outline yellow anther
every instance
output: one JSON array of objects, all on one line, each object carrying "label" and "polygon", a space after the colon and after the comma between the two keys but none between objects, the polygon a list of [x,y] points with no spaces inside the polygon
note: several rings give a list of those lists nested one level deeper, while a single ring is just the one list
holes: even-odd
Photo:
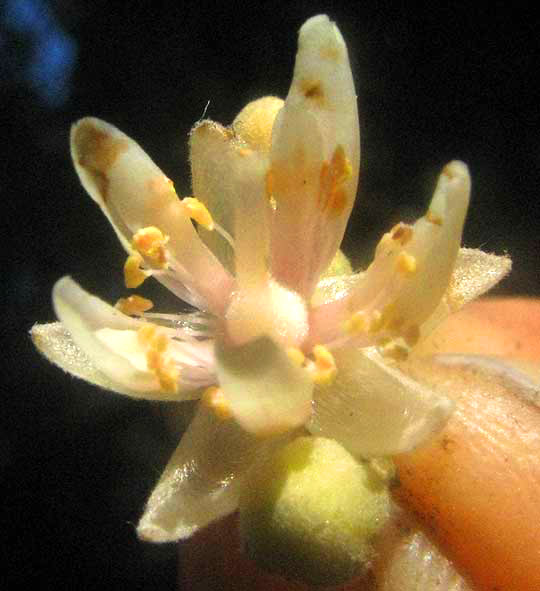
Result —
[{"label": "yellow anther", "polygon": [[134,235],[132,240],[133,246],[139,253],[148,259],[159,268],[164,268],[167,264],[165,246],[169,239],[169,237],[163,234],[161,230],[154,226],[149,226],[138,230]]},{"label": "yellow anther", "polygon": [[154,349],[147,350],[146,356],[147,368],[152,371],[156,372],[160,366],[162,358],[161,353]]},{"label": "yellow anther", "polygon": [[217,417],[223,420],[228,419],[232,417],[232,411],[229,403],[220,388],[213,386],[205,390],[202,397],[203,403],[214,412]]},{"label": "yellow anther", "polygon": [[129,255],[124,265],[124,281],[127,288],[137,288],[144,282],[148,275],[140,268],[143,262],[142,256],[138,253]]},{"label": "yellow anther", "polygon": [[409,352],[407,348],[392,341],[381,348],[381,352],[383,356],[391,358],[397,361],[403,361],[407,359]]},{"label": "yellow anther", "polygon": [[303,365],[305,361],[305,357],[301,350],[295,347],[289,347],[286,352],[289,358],[293,363],[299,367]]},{"label": "yellow anther", "polygon": [[153,307],[153,302],[150,300],[137,295],[133,295],[126,298],[120,298],[115,305],[115,308],[127,315],[134,316],[139,316]]},{"label": "yellow anther", "polygon": [[169,344],[169,339],[166,334],[161,333],[157,335],[156,336],[153,342],[153,348],[160,353],[164,353],[167,348]]},{"label": "yellow anther", "polygon": [[369,323],[368,318],[366,313],[362,311],[356,311],[344,324],[344,330],[347,334],[352,335],[356,335],[368,332],[369,327]]},{"label": "yellow anther", "polygon": [[199,199],[192,197],[187,197],[182,200],[182,203],[186,209],[189,216],[191,218],[206,229],[210,231],[214,230],[215,227],[213,219],[210,213],[204,204]]},{"label": "yellow anther", "polygon": [[179,372],[173,361],[166,355],[166,351],[170,343],[170,339],[166,334],[158,332],[156,325],[150,324],[146,324],[139,329],[137,335],[139,344],[146,350],[146,362],[148,370],[153,372],[158,380],[161,388],[164,392],[175,393],[178,389]]},{"label": "yellow anther", "polygon": [[411,275],[415,273],[417,268],[417,264],[416,259],[414,256],[403,251],[398,254],[397,260],[396,267],[399,272],[405,275]]},{"label": "yellow anther", "polygon": [[425,215],[426,220],[431,223],[438,226],[442,226],[443,222],[443,221],[442,217],[428,210],[426,214]]},{"label": "yellow anther", "polygon": [[137,338],[140,345],[145,346],[149,346],[151,342],[155,336],[156,332],[156,326],[153,324],[146,324],[140,328],[137,333]]},{"label": "yellow anther", "polygon": [[315,383],[321,385],[329,385],[335,378],[337,370],[334,358],[330,351],[324,345],[316,345],[313,349],[313,353],[315,360],[315,369],[313,377]]},{"label": "yellow anther", "polygon": [[321,208],[335,214],[340,214],[345,208],[347,201],[347,196],[345,191],[342,186],[352,175],[352,166],[346,155],[342,145],[338,145],[333,154],[330,162],[323,162],[320,173],[320,187],[319,204]]},{"label": "yellow anther", "polygon": [[161,389],[165,392],[172,393],[176,393],[178,389],[179,371],[170,360],[162,363],[156,370],[156,376],[159,381]]}]

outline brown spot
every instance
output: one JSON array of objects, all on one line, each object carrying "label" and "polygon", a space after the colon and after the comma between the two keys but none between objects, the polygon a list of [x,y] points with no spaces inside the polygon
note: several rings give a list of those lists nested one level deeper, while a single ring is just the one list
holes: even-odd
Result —
[{"label": "brown spot", "polygon": [[115,138],[108,132],[98,128],[93,122],[87,121],[83,121],[76,130],[74,138],[74,142],[78,156],[77,163],[90,175],[100,194],[104,201],[106,201],[109,181],[108,176],[108,172],[120,155],[128,150],[129,146],[128,140]]},{"label": "brown spot", "polygon": [[341,50],[334,45],[327,45],[320,48],[320,56],[322,59],[326,59],[337,62],[341,56]]},{"label": "brown spot", "polygon": [[442,226],[443,224],[443,219],[438,215],[428,210],[428,211],[425,216],[426,220],[431,223],[438,226]]},{"label": "brown spot", "polygon": [[305,97],[321,104],[324,103],[325,96],[323,88],[321,82],[318,80],[313,80],[305,79],[301,81],[301,90]]},{"label": "brown spot", "polygon": [[415,346],[418,342],[420,338],[420,330],[418,325],[411,325],[404,331],[403,337],[408,345],[411,347]]},{"label": "brown spot", "polygon": [[443,437],[441,440],[441,446],[443,450],[449,453],[453,452],[456,448],[457,447],[457,443],[454,439],[447,437]]},{"label": "brown spot", "polygon": [[344,210],[347,203],[347,197],[346,193],[344,189],[337,189],[331,193],[329,198],[328,205],[329,212],[336,215],[340,215]]},{"label": "brown spot", "polygon": [[399,241],[402,246],[406,245],[409,242],[413,235],[413,231],[411,227],[407,225],[402,223],[398,223],[392,228],[391,232],[391,236],[393,240]]}]

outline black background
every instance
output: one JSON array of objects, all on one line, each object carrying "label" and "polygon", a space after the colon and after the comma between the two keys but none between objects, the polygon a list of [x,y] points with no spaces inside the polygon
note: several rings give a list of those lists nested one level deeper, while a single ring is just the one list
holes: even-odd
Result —
[{"label": "black background", "polygon": [[[70,163],[67,138],[71,122],[88,113],[107,119],[140,142],[184,194],[189,191],[186,145],[188,131],[210,102],[206,116],[228,124],[245,102],[265,94],[286,95],[293,65],[297,29],[308,16],[324,11],[337,21],[347,41],[359,97],[363,149],[360,192],[344,246],[357,265],[367,263],[379,234],[401,218],[414,219],[427,204],[438,170],[453,157],[467,161],[473,177],[472,203],[464,237],[465,245],[512,255],[516,266],[498,293],[540,295],[537,259],[540,247],[538,181],[540,158],[538,92],[538,21],[525,7],[496,2],[475,7],[457,3],[417,7],[381,2],[212,3],[198,2],[84,2],[77,0],[48,3],[59,23],[77,44],[78,56],[71,81],[71,98],[61,107],[51,109],[12,72],[2,69],[2,161],[1,190],[3,326],[2,376],[5,385],[0,408],[0,479],[2,495],[0,524],[9,590],[27,584],[48,584],[60,589],[173,589],[176,583],[175,547],[147,545],[136,540],[134,528],[148,494],[175,443],[149,405],[108,394],[68,377],[34,352],[26,332],[34,322],[53,321],[49,292],[55,280],[69,272],[86,288],[113,302],[123,294],[121,267],[125,256],[98,208],[83,193]],[[178,305],[171,296],[150,287],[146,289],[164,310]],[[21,52],[20,42],[3,34],[2,51]]]}]

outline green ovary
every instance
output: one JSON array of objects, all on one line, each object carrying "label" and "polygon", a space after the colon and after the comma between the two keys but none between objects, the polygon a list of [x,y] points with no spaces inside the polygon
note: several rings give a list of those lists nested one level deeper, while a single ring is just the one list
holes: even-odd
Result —
[{"label": "green ovary", "polygon": [[369,564],[373,552],[372,547],[374,537],[385,522],[389,512],[390,499],[387,487],[367,465],[358,461],[334,440],[316,437],[299,437],[280,450],[265,464],[254,469],[246,482],[240,504],[240,529],[247,553],[262,567],[272,572],[317,585],[332,585],[344,582],[363,571]]}]

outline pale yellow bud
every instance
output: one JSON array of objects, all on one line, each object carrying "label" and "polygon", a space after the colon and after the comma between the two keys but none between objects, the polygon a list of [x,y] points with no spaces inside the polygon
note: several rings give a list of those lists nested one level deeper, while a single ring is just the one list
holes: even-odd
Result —
[{"label": "pale yellow bud", "polygon": [[240,112],[235,119],[232,125],[233,131],[252,148],[258,151],[269,152],[271,145],[271,139],[272,129],[276,115],[283,106],[283,100],[272,96],[267,96],[248,103]]}]

